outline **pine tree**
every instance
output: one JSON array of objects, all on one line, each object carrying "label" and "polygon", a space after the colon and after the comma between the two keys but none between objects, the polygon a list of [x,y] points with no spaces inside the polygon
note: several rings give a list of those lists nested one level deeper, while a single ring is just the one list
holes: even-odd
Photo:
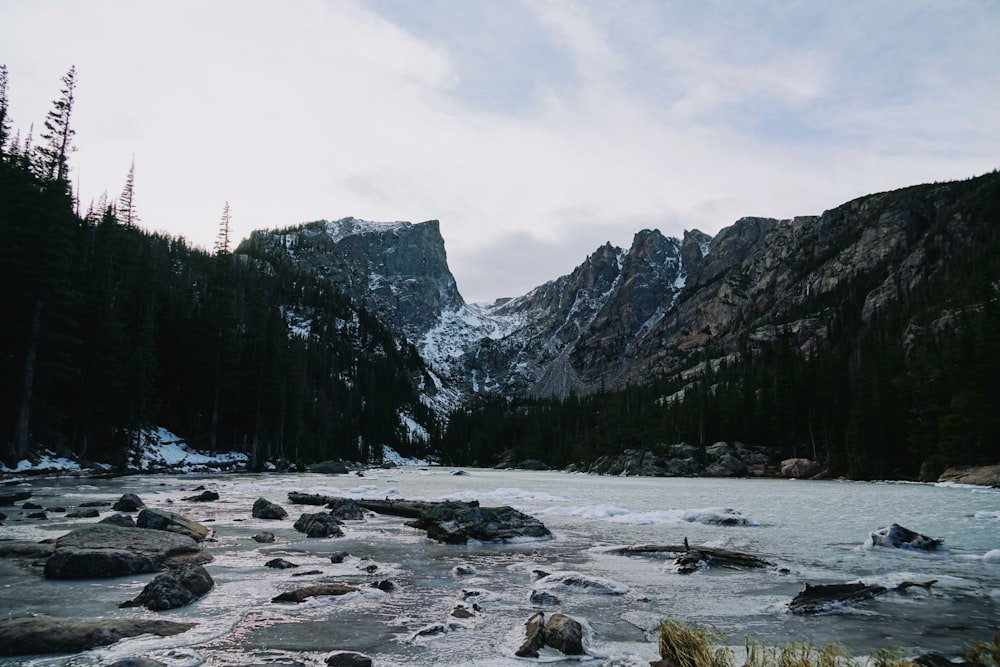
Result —
[{"label": "pine tree", "polygon": [[135,227],[139,220],[136,210],[135,202],[134,181],[135,162],[134,155],[126,178],[126,182],[119,199],[117,214],[119,222],[127,228]]},{"label": "pine tree", "polygon": [[8,92],[8,74],[6,65],[0,65],[0,161],[4,160],[7,154],[7,145],[10,138],[10,126]]},{"label": "pine tree", "polygon": [[74,65],[64,76],[60,99],[55,101],[52,108],[47,115],[44,126],[46,131],[40,136],[47,144],[38,148],[40,176],[49,180],[66,183],[69,170],[68,157],[76,148],[71,144],[75,133],[70,124],[75,97],[76,75]]},{"label": "pine tree", "polygon": [[230,209],[230,203],[226,201],[220,222],[219,230],[214,247],[214,254],[221,255],[230,253],[230,224],[231,220]]}]

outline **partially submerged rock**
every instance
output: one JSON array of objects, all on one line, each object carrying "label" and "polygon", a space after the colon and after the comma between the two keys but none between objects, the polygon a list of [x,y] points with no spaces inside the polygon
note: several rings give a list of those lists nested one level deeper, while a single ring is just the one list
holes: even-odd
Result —
[{"label": "partially submerged rock", "polygon": [[937,580],[931,580],[926,582],[916,582],[906,581],[891,589],[878,585],[869,585],[859,582],[832,584],[811,585],[807,583],[804,590],[795,596],[788,606],[792,613],[803,614],[811,614],[826,611],[833,607],[843,604],[848,604],[867,600],[891,591],[904,591],[912,587],[920,587],[928,591]]},{"label": "partially submerged rock", "polygon": [[120,499],[112,506],[112,510],[118,512],[135,512],[143,509],[145,505],[138,495],[131,493],[127,493],[122,495]]},{"label": "partially submerged rock", "polygon": [[219,500],[220,497],[217,491],[209,490],[203,490],[200,494],[184,498],[182,500],[193,502],[211,502]]},{"label": "partially submerged rock", "polygon": [[16,502],[20,502],[26,500],[31,497],[32,493],[29,491],[21,491],[7,494],[0,494],[0,506],[13,506]]},{"label": "partially submerged rock", "polygon": [[583,646],[583,629],[581,624],[576,620],[564,614],[558,613],[554,614],[546,621],[543,612],[535,612],[526,623],[526,638],[514,654],[518,657],[538,658],[540,649],[546,645],[568,655],[586,655]]},{"label": "partially submerged rock", "polygon": [[146,508],[139,513],[136,523],[138,527],[171,532],[187,536],[197,541],[202,541],[210,535],[210,531],[206,526],[175,513],[164,510]]},{"label": "partially submerged rock", "polygon": [[300,603],[311,597],[322,596],[339,596],[358,591],[358,588],[346,584],[333,582],[335,583],[324,583],[316,584],[293,590],[282,593],[272,599],[272,602],[291,602]]},{"label": "partially submerged rock", "polygon": [[880,528],[872,532],[870,536],[873,546],[877,546],[928,551],[936,550],[943,542],[943,538],[931,538],[894,523],[886,527]]},{"label": "partially submerged rock", "polygon": [[328,504],[327,506],[330,511],[331,516],[341,521],[350,520],[364,520],[364,514],[361,506],[356,500],[347,498],[340,498],[335,501]]},{"label": "partially submerged rock", "polygon": [[153,611],[162,611],[188,605],[207,594],[214,586],[214,581],[205,568],[195,564],[187,564],[159,575],[145,587],[137,597],[130,601],[122,604],[121,607],[143,606]]},{"label": "partially submerged rock", "polygon": [[156,571],[168,566],[189,563],[203,564],[211,561],[212,557],[191,538],[180,534],[141,528],[129,528],[98,523],[79,528],[57,539],[54,544],[55,551],[46,563],[44,576],[57,579],[76,578],[102,578]]},{"label": "partially submerged rock", "polygon": [[462,503],[443,502],[426,504],[421,510],[418,518],[405,524],[411,527],[426,530],[429,538],[448,544],[464,544],[471,540],[482,542],[507,542],[521,538],[541,539],[551,537],[551,532],[537,519],[507,506],[486,508]]},{"label": "partially submerged rock", "polygon": [[295,530],[305,533],[309,538],[339,537],[345,535],[336,520],[328,514],[322,513],[303,513],[294,525]]},{"label": "partially submerged rock", "polygon": [[287,511],[282,507],[260,496],[254,503],[252,509],[252,517],[270,520],[277,520],[287,518]]},{"label": "partially submerged rock", "polygon": [[331,667],[372,667],[373,663],[372,658],[366,655],[360,653],[347,651],[339,651],[332,654],[326,658],[325,663]]},{"label": "partially submerged rock", "polygon": [[0,655],[9,656],[66,653],[75,653],[114,643],[124,638],[147,634],[162,636],[172,636],[192,628],[195,624],[153,619],[112,619],[82,620],[54,617],[28,617],[0,621]]}]

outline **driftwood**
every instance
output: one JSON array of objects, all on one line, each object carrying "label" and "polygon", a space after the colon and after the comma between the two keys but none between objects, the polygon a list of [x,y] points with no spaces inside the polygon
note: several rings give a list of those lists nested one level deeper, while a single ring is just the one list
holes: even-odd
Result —
[{"label": "driftwood", "polygon": [[638,555],[668,553],[678,554],[675,559],[674,563],[679,573],[686,574],[696,571],[702,564],[710,567],[715,566],[736,569],[757,569],[773,567],[773,563],[751,554],[705,546],[690,546],[685,538],[685,543],[681,545],[637,545],[620,548],[613,552],[623,555]]},{"label": "driftwood", "polygon": [[878,585],[867,585],[861,582],[840,584],[811,585],[807,583],[804,590],[795,596],[789,604],[790,612],[801,614],[811,614],[827,610],[832,605],[859,602],[876,597],[890,591],[902,592],[911,587],[921,587],[930,592],[931,587],[938,580],[930,580],[925,582],[918,582],[906,581],[891,589]]}]

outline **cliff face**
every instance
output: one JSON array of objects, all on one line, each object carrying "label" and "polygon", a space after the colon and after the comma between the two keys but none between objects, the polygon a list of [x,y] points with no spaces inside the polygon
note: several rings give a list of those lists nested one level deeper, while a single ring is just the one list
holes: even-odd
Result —
[{"label": "cliff face", "polygon": [[833,327],[863,326],[876,312],[901,299],[937,272],[960,265],[963,245],[972,226],[996,223],[968,214],[977,198],[996,196],[1000,175],[995,173],[970,181],[920,186],[860,198],[818,215],[785,220],[742,218],[713,237],[692,229],[680,239],[668,238],[655,230],[641,230],[627,250],[604,244],[575,270],[516,298],[488,306],[464,304],[450,272],[437,222],[374,224],[351,219],[316,223],[272,234],[269,242],[376,314],[416,345],[442,387],[449,387],[455,400],[476,392],[504,392],[517,395],[562,396],[642,382],[656,375],[677,373],[704,362],[735,355],[778,337],[790,339],[804,352],[823,346]]}]

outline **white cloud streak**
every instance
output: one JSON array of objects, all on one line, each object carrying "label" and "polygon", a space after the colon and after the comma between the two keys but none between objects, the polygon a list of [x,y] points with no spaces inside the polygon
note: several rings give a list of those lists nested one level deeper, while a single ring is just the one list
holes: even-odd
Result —
[{"label": "white cloud streak", "polygon": [[861,194],[931,180],[967,177],[999,166],[1000,128],[992,118],[1000,101],[1000,7],[972,0],[942,3],[893,0],[835,3],[666,3],[659,0],[507,0],[497,3],[313,0],[279,3],[251,0],[144,2],[53,0],[8,4],[0,28],[0,61],[8,64],[13,121],[22,132],[43,119],[70,64],[77,65],[77,152],[72,160],[84,205],[105,190],[115,199],[135,154],[137,205],[144,224],[211,247],[224,201],[231,202],[235,233],[349,215],[376,220],[439,220],[462,294],[475,301],[516,294],[570,270],[604,241],[628,246],[635,231],[652,226],[671,236],[693,227],[712,233],[743,215],[787,216],[816,213]]}]

